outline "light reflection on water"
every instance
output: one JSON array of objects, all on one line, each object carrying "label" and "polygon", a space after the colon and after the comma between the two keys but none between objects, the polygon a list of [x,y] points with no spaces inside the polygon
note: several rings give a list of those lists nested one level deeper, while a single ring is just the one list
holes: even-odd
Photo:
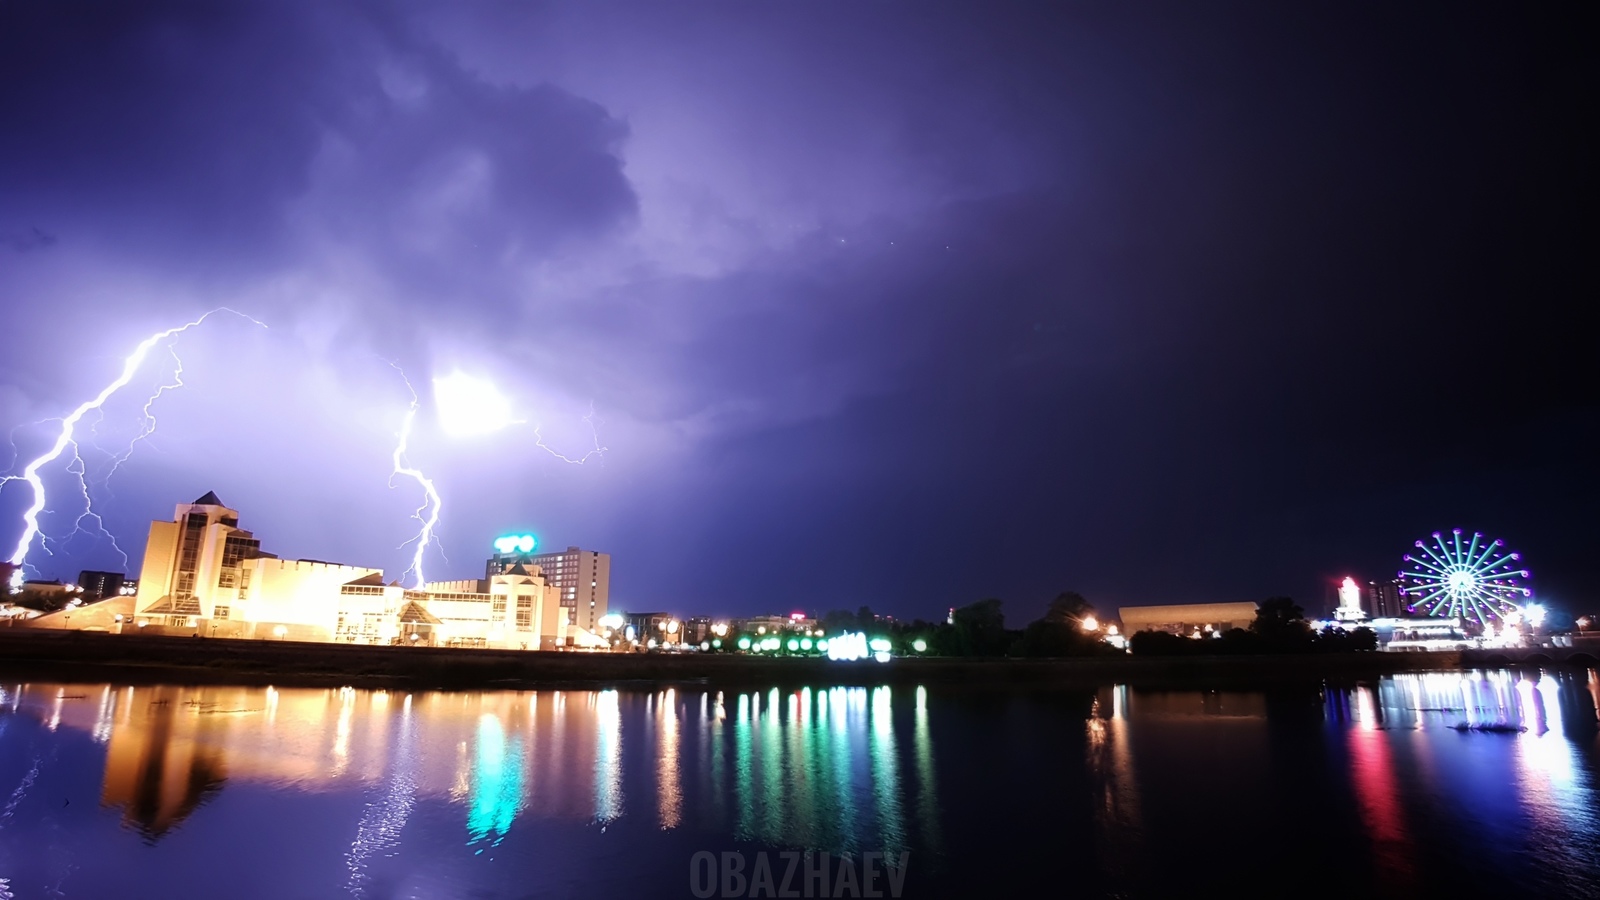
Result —
[{"label": "light reflection on water", "polygon": [[[1300,825],[1336,819],[1343,796],[1353,821],[1339,848],[1388,893],[1426,892],[1440,883],[1439,858],[1460,857],[1452,877],[1536,877],[1551,891],[1594,895],[1600,824],[1595,811],[1595,674],[1489,672],[1411,674],[1310,694],[1311,725],[1261,691],[1140,691],[1112,685],[1070,703],[1013,695],[994,703],[917,688],[411,693],[351,690],[11,685],[0,692],[0,885],[47,857],[22,849],[47,827],[74,836],[52,845],[52,879],[103,867],[104,885],[125,877],[130,867],[179,865],[159,852],[118,856],[119,840],[159,850],[198,827],[228,841],[251,841],[256,825],[318,797],[350,816],[328,820],[342,893],[355,897],[398,896],[397,879],[410,876],[413,895],[466,896],[505,874],[477,868],[506,853],[544,852],[542,865],[571,868],[582,879],[616,866],[617,852],[570,836],[610,834],[654,869],[686,866],[687,852],[665,848],[726,842],[847,852],[904,852],[978,886],[994,867],[1026,871],[1024,860],[1070,858],[1110,894],[1163,893],[1166,861],[1203,858],[1217,835],[1194,831],[1196,820],[1220,833],[1269,835],[1298,827],[1272,816],[1303,815]],[[51,779],[96,783],[100,808],[68,830],[38,785]],[[1303,797],[1304,812],[1273,805],[1277,784],[1253,793],[1250,784],[1296,767],[1335,799]],[[96,770],[51,772],[56,754],[76,741],[91,748]],[[1329,753],[1319,760],[1280,740],[1307,730]],[[259,894],[327,895],[325,886],[263,885]],[[1456,730],[1458,725],[1523,727],[1519,734]],[[1021,711],[1015,719],[993,718],[1005,703]],[[88,885],[65,896],[98,896]],[[243,807],[213,802],[234,795]]]}]

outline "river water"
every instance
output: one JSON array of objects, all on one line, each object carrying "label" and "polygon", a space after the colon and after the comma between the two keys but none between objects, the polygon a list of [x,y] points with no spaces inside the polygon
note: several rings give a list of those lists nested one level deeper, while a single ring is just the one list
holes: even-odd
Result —
[{"label": "river water", "polygon": [[[1346,687],[1282,686],[1269,690],[1153,692],[1112,685],[1096,691],[1029,692],[890,687],[717,692],[699,689],[442,693],[275,688],[29,684],[0,685],[0,898],[439,898],[793,896],[1432,896],[1600,897],[1600,797],[1597,793],[1596,672],[1486,671],[1398,676]],[[1456,725],[1499,725],[1526,731],[1460,731]]]}]

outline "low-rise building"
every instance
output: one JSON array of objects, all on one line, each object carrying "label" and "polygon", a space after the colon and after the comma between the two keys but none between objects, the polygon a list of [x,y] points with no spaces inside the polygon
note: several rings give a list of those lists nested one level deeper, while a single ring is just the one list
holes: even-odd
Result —
[{"label": "low-rise building", "polygon": [[1130,636],[1142,631],[1157,631],[1186,636],[1217,634],[1236,628],[1249,628],[1255,617],[1258,605],[1253,602],[1223,602],[1215,603],[1121,607],[1119,613],[1123,633]]}]

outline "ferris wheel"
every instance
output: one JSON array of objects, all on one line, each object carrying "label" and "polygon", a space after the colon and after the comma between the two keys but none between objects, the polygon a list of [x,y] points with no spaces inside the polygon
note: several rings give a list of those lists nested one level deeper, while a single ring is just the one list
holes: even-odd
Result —
[{"label": "ferris wheel", "polygon": [[1403,558],[1409,568],[1397,573],[1406,583],[1404,592],[1412,608],[1431,616],[1459,617],[1486,626],[1493,620],[1519,615],[1522,609],[1519,602],[1533,593],[1524,583],[1531,573],[1520,567],[1520,553],[1505,551],[1501,540],[1486,541],[1479,532],[1464,540],[1462,529],[1454,529],[1449,539],[1438,532],[1432,533],[1432,544],[1415,541],[1419,554],[1407,554]]}]

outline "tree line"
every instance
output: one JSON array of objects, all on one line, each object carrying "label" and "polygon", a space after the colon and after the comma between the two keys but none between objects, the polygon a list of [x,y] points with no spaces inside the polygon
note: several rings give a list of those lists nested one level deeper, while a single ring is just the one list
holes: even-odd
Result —
[{"label": "tree line", "polygon": [[[946,622],[900,621],[878,616],[866,605],[853,612],[833,609],[819,620],[828,635],[858,631],[888,637],[902,653],[920,640],[926,648],[922,655],[977,657],[1051,658],[1117,655],[1123,652],[1105,641],[1105,629],[1092,605],[1080,594],[1068,591],[1053,599],[1043,616],[1019,629],[1007,627],[1001,599],[989,598],[955,609]],[[1198,639],[1149,630],[1128,636],[1129,651],[1138,656],[1212,655],[1345,652],[1377,649],[1377,635],[1370,629],[1314,631],[1301,606],[1285,596],[1262,601],[1250,626]]]}]

